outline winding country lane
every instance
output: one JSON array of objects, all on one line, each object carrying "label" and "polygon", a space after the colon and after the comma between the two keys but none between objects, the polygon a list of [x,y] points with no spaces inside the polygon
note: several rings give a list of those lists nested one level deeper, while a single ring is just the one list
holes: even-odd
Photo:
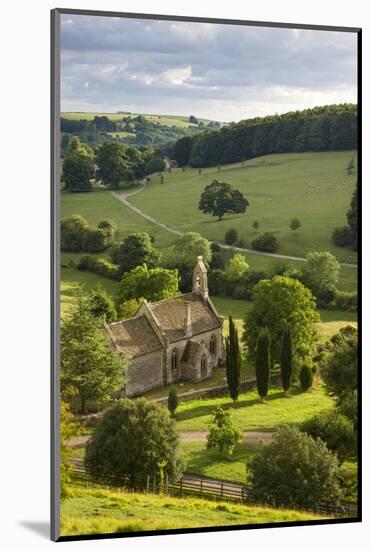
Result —
[{"label": "winding country lane", "polygon": [[[145,190],[146,182],[144,179],[140,184],[140,188],[128,193],[119,193],[115,191],[109,191],[112,195],[126,206],[139,215],[168,232],[178,236],[183,236],[185,233],[170,227],[144,212],[144,211],[130,203],[128,198],[137,194]],[[237,247],[238,246],[227,245],[218,243],[221,248],[223,249],[252,254],[281,259],[305,262],[307,258],[301,257],[258,251],[253,249]],[[341,266],[345,267],[349,267],[357,269],[357,265],[350,263],[340,263]]]}]

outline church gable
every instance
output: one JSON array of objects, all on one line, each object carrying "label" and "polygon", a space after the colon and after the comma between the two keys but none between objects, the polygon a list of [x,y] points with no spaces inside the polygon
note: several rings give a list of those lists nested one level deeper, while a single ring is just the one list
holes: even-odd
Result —
[{"label": "church gable", "polygon": [[106,327],[109,334],[118,351],[122,353],[126,358],[130,359],[135,357],[162,349],[162,344],[147,319],[143,314],[133,318],[112,323]]},{"label": "church gable", "polygon": [[153,313],[158,322],[162,332],[170,343],[184,338],[188,338],[200,333],[215,329],[221,327],[221,321],[210,306],[209,302],[205,300],[196,291],[192,293],[154,303],[149,303],[148,306]]}]

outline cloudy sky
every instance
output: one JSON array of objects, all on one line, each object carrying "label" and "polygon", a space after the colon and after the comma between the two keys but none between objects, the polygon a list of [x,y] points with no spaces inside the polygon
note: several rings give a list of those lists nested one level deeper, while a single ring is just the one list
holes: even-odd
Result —
[{"label": "cloudy sky", "polygon": [[356,35],[352,33],[283,29],[166,21],[128,19],[90,16],[62,15],[61,30],[61,85],[62,111],[114,112],[119,110],[143,113],[193,115],[221,121],[230,121],[333,103],[356,102]]}]

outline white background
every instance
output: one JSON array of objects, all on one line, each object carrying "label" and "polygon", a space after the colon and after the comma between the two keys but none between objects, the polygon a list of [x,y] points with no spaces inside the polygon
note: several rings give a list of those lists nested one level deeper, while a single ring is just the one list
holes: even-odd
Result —
[{"label": "white background", "polygon": [[[363,201],[365,214],[364,247],[364,281],[370,280],[368,249],[370,226],[367,218],[370,202],[370,165],[368,152],[370,144],[370,35],[366,1],[276,0],[253,2],[233,0],[226,2],[188,0],[184,2],[159,0],[153,1],[84,0],[54,3],[48,0],[19,0],[1,8],[0,122],[1,126],[0,213],[1,258],[0,313],[1,333],[0,392],[1,420],[0,545],[8,550],[15,548],[39,549],[54,544],[48,540],[49,500],[49,196],[49,9],[59,7],[244,19],[252,20],[363,27],[364,77],[364,145]],[[371,539],[370,516],[370,442],[364,432],[364,524],[304,527],[176,536],[67,543],[72,548],[123,547],[133,549],[166,549],[208,546],[223,548],[227,546],[245,547],[301,549],[333,547],[337,549],[366,548],[366,539]],[[364,393],[365,397],[364,426],[368,426],[370,408],[369,387],[369,365],[364,357]],[[365,287],[364,306],[364,341],[367,348],[370,322],[368,310],[370,299]]]}]

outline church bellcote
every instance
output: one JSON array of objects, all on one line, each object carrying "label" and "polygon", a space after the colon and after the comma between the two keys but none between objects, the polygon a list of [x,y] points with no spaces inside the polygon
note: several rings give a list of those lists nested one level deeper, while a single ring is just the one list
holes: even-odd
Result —
[{"label": "church bellcote", "polygon": [[205,265],[203,261],[203,256],[198,256],[196,265],[193,271],[193,292],[198,292],[204,299],[208,299],[208,285],[207,270]]}]

